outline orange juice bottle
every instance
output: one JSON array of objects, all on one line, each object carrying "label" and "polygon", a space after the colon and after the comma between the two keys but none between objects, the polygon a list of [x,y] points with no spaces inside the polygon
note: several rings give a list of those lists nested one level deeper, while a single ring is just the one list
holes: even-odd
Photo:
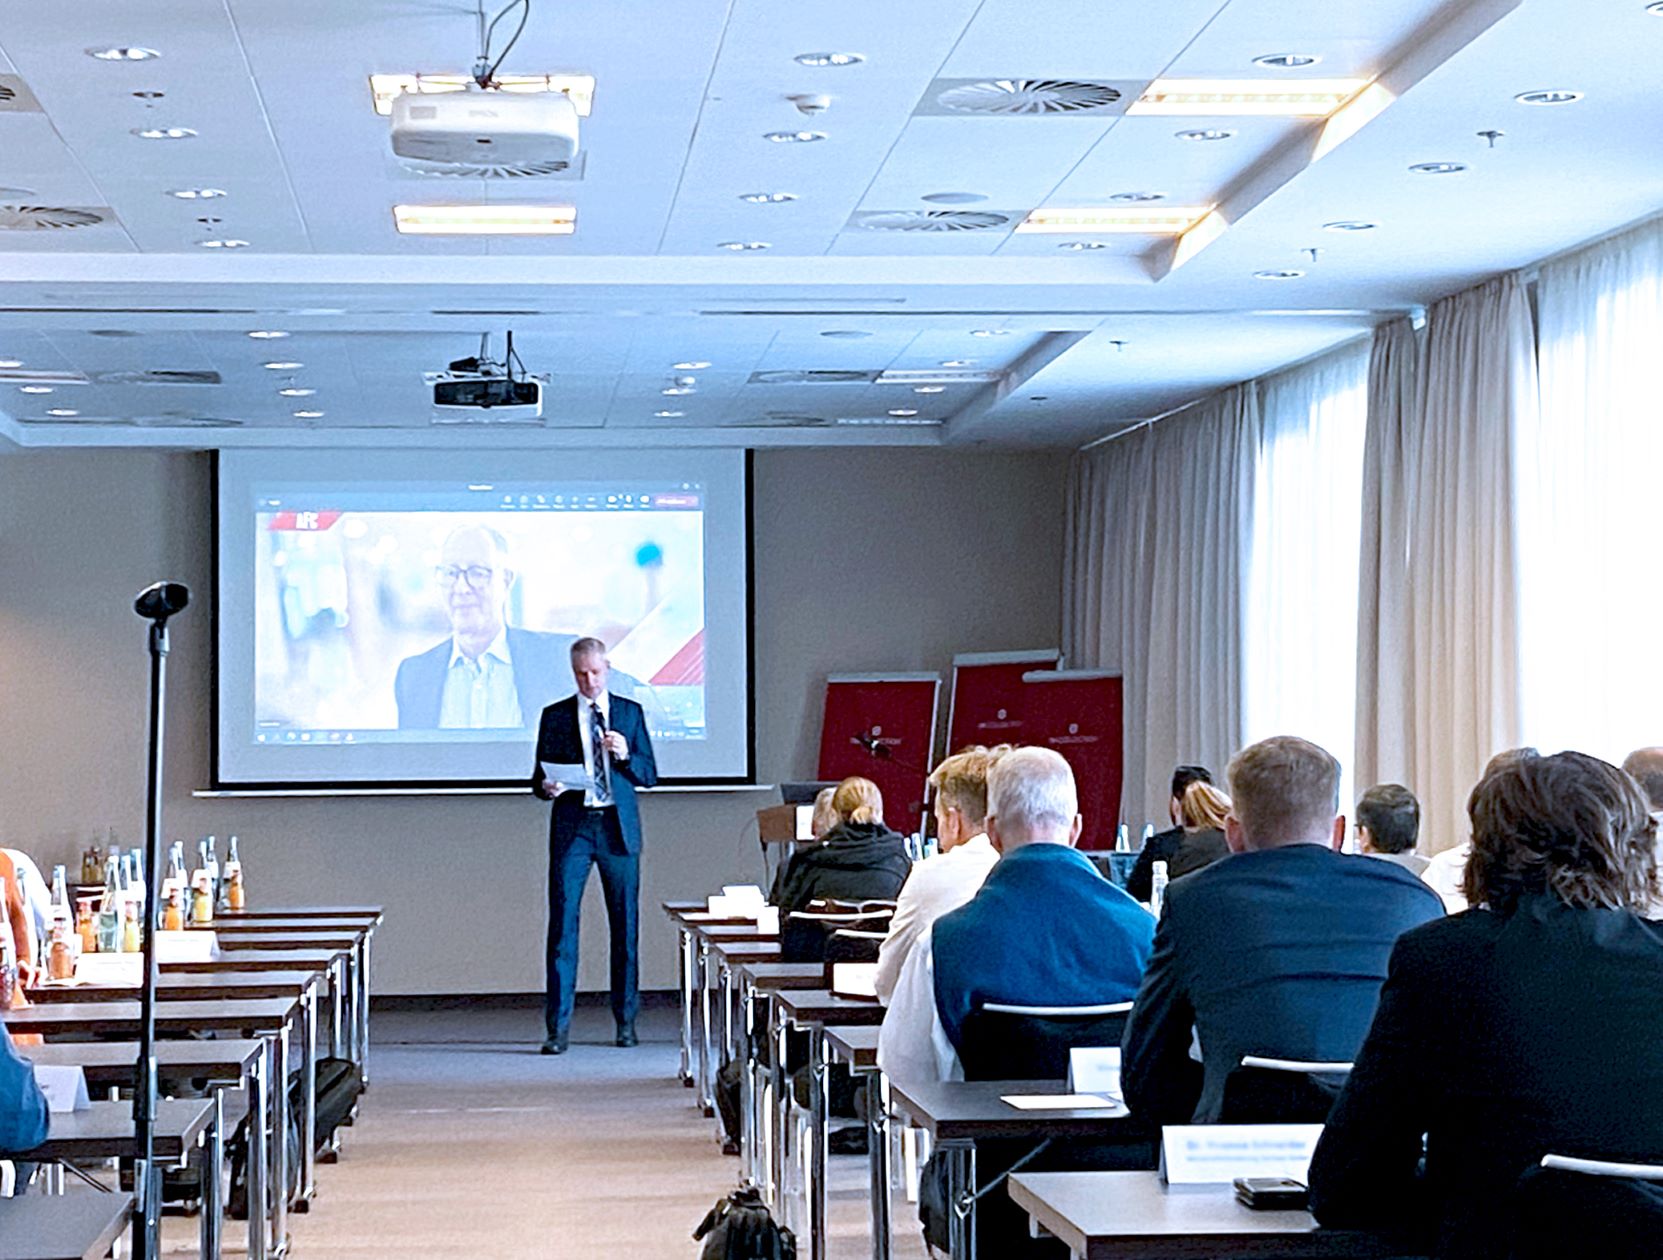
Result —
[{"label": "orange juice bottle", "polygon": [[96,926],[94,922],[90,898],[77,900],[76,932],[80,936],[83,953],[96,953],[98,947]]}]

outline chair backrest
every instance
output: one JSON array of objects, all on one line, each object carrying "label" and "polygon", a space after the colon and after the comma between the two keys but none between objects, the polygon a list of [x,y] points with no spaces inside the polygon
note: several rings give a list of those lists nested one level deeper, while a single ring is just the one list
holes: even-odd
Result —
[{"label": "chair backrest", "polygon": [[1550,1155],[1520,1176],[1503,1217],[1510,1229],[1509,1260],[1558,1260],[1575,1255],[1597,1257],[1601,1260],[1655,1260],[1663,1234],[1663,1166],[1569,1158]]},{"label": "chair backrest", "polygon": [[1227,1076],[1218,1122],[1242,1124],[1286,1123],[1325,1123],[1353,1065],[1345,1062],[1314,1062],[1248,1056]]},{"label": "chair backrest", "polygon": [[985,1004],[967,1015],[961,1034],[960,1059],[967,1080],[1054,1080],[1068,1077],[1070,1049],[1119,1047],[1132,1004],[1128,1003],[1074,1007]]},{"label": "chair backrest", "polygon": [[826,946],[831,936],[841,930],[887,931],[891,915],[887,911],[863,913],[833,913],[818,911],[796,911],[788,915],[782,924],[780,938],[780,957],[782,962],[822,962],[826,960]]},{"label": "chair backrest", "polygon": [[887,936],[887,931],[838,929],[825,938],[824,955],[829,985],[831,969],[836,963],[874,963],[878,960],[880,947]]}]

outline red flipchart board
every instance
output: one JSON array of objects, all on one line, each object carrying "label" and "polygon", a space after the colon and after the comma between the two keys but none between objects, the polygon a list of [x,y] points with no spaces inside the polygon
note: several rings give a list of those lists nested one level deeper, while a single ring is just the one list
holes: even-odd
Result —
[{"label": "red flipchart board", "polygon": [[972,653],[956,654],[953,659],[954,672],[950,704],[947,752],[952,753],[966,746],[1029,742],[1025,732],[1026,721],[1024,675],[1029,672],[1059,668],[1061,653],[1055,650]]},{"label": "red flipchart board", "polygon": [[1118,825],[1123,768],[1122,676],[1099,671],[1039,671],[1026,673],[1027,743],[1053,748],[1066,758],[1074,772],[1084,824],[1080,847],[1084,849],[1112,849]]},{"label": "red flipchart board", "polygon": [[917,830],[925,817],[928,773],[931,768],[940,681],[935,673],[835,675],[828,678],[818,774],[823,781],[862,775],[876,783],[884,797],[886,822],[894,830],[905,833]]}]

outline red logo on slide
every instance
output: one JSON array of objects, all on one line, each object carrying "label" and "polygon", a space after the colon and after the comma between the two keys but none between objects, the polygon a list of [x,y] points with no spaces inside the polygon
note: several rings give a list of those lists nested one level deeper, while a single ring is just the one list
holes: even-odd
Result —
[{"label": "red logo on slide", "polygon": [[343,514],[341,511],[284,511],[273,514],[267,528],[269,532],[322,532],[330,530]]}]

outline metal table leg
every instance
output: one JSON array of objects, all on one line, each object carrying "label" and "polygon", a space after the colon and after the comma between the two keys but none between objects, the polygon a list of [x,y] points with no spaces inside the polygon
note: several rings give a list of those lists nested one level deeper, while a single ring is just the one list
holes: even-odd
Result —
[{"label": "metal table leg", "polygon": [[301,1044],[302,1065],[301,1070],[303,1097],[301,1132],[301,1156],[302,1174],[301,1189],[297,1210],[305,1211],[316,1192],[316,1105],[317,993],[315,983],[308,985],[300,1009],[298,1032]]},{"label": "metal table leg", "polygon": [[358,983],[360,994],[359,1017],[360,1056],[358,1063],[363,1088],[367,1089],[370,1080],[369,1065],[370,1043],[371,967],[371,947],[375,931],[372,927],[365,934],[359,946],[359,968]]},{"label": "metal table leg", "polygon": [[770,996],[769,1024],[773,1049],[771,1075],[773,1095],[771,1147],[773,1158],[773,1185],[774,1197],[770,1205],[778,1216],[784,1213],[789,1186],[791,1114],[790,1082],[785,1068],[789,1039],[788,1032],[775,1000]]},{"label": "metal table leg", "polygon": [[714,1115],[713,1076],[713,1014],[711,1008],[711,991],[709,969],[709,944],[701,938],[698,943],[697,983],[699,1015],[698,1036],[698,1076],[697,1095],[699,1106],[706,1116]]},{"label": "metal table leg", "polygon": [[223,1090],[217,1086],[209,1091],[213,1109],[213,1117],[204,1135],[203,1156],[199,1173],[201,1190],[200,1213],[200,1255],[203,1260],[221,1260],[224,1206],[222,1196],[224,1164],[224,1107]]},{"label": "metal table leg", "polygon": [[756,1046],[755,991],[741,976],[739,982],[739,999],[742,1033],[738,1053],[741,1066],[740,1093],[740,1150],[741,1166],[748,1181],[761,1186],[766,1201],[765,1176],[759,1158],[759,1136],[757,1123],[755,1070],[757,1062]]},{"label": "metal table leg", "polygon": [[694,1011],[694,951],[692,933],[678,923],[677,933],[678,963],[678,974],[681,993],[679,1062],[677,1075],[684,1085],[692,1088],[695,1083],[693,1071]]},{"label": "metal table leg", "polygon": [[269,1164],[272,1195],[272,1229],[271,1254],[280,1256],[287,1253],[288,1245],[287,1225],[290,1202],[290,1175],[288,1163],[287,1130],[289,1119],[288,1082],[290,1053],[290,1028],[286,1025],[274,1036],[275,1062],[270,1082],[272,1126],[272,1150]]},{"label": "metal table leg", "polygon": [[808,1030],[810,1041],[810,1142],[808,1184],[806,1190],[809,1242],[809,1260],[827,1260],[827,1205],[828,1131],[829,1127],[827,1078],[829,1048],[822,1026],[812,1024]]},{"label": "metal table leg", "polygon": [[244,1084],[248,1091],[248,1260],[265,1260],[272,1223],[271,1190],[271,1066],[277,1054],[277,1046],[268,1038]]},{"label": "metal table leg", "polygon": [[890,1260],[892,1227],[891,1216],[890,1124],[889,1119],[890,1094],[888,1078],[880,1072],[866,1075],[868,1142],[870,1182],[870,1222],[873,1260]]},{"label": "metal table leg", "polygon": [[938,1146],[948,1163],[949,1176],[948,1199],[949,1253],[953,1260],[976,1260],[976,1210],[977,1168],[976,1151],[973,1143],[943,1143]]},{"label": "metal table leg", "polygon": [[338,961],[329,968],[328,976],[330,1007],[330,1052],[332,1057],[339,1059],[352,1057],[348,1049],[349,1036],[344,1024],[346,1004],[342,981],[342,967]]}]

